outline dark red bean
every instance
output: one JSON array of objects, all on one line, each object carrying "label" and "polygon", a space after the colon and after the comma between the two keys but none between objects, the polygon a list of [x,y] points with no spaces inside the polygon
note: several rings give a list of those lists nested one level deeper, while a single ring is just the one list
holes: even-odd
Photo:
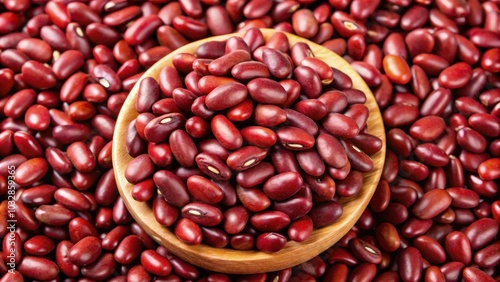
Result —
[{"label": "dark red bean", "polygon": [[153,177],[155,183],[160,191],[162,196],[170,203],[175,206],[183,206],[189,202],[189,196],[188,191],[185,185],[179,177],[173,173],[165,170],[160,170],[155,173]]},{"label": "dark red bean", "polygon": [[48,259],[40,257],[32,256],[25,256],[21,261],[17,267],[20,273],[25,277],[38,280],[48,280],[55,279],[59,273],[59,268],[57,264]]}]

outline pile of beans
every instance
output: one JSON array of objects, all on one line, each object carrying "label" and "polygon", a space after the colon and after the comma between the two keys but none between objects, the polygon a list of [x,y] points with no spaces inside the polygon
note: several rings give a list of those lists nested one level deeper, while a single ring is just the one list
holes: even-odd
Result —
[{"label": "pile of beans", "polygon": [[193,246],[202,242],[215,247],[229,246],[241,250],[256,249],[266,252],[275,252],[284,248],[287,238],[300,242],[306,240],[314,228],[324,227],[336,221],[344,213],[338,198],[357,195],[363,185],[363,173],[372,171],[374,167],[369,155],[381,150],[382,142],[379,138],[364,132],[369,113],[365,105],[366,97],[363,91],[352,89],[352,80],[338,69],[333,69],[315,56],[307,44],[297,43],[291,46],[285,33],[277,32],[266,41],[259,29],[251,28],[242,37],[234,36],[225,41],[211,41],[203,43],[194,54],[181,53],[173,57],[173,66],[165,66],[160,71],[158,83],[150,77],[140,81],[135,108],[139,114],[127,127],[126,151],[134,158],[126,165],[125,178],[134,185],[131,196],[138,201],[150,201],[159,190],[162,197],[156,197],[152,204],[154,216],[161,225],[173,227],[175,235],[182,241]]},{"label": "pile of beans", "polygon": [[[495,281],[499,279],[500,243],[498,236],[500,217],[498,182],[500,174],[500,20],[499,1],[461,0],[336,0],[322,1],[300,0],[271,1],[263,0],[159,0],[143,3],[116,0],[54,1],[3,0],[0,4],[0,184],[0,237],[3,241],[0,259],[2,281],[42,280],[87,281],[91,280],[134,281],[313,281],[399,281]],[[369,206],[355,226],[335,245],[319,256],[295,267],[277,272],[248,275],[228,275],[197,268],[179,259],[154,242],[131,217],[117,191],[110,159],[111,140],[117,114],[128,92],[146,69],[163,56],[190,41],[253,27],[269,27],[297,34],[323,45],[350,61],[371,88],[382,111],[387,132],[388,150],[383,177]],[[15,232],[10,232],[7,218],[15,205]]]}]

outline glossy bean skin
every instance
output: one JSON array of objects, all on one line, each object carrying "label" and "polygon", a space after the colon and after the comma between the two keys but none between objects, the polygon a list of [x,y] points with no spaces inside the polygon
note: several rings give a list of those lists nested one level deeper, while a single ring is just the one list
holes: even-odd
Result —
[{"label": "glossy bean skin", "polygon": [[470,263],[472,259],[472,255],[471,250],[470,243],[467,237],[463,233],[455,231],[446,236],[445,243],[445,248],[447,252],[448,256],[449,256],[455,260],[466,264]]},{"label": "glossy bean skin", "polygon": [[185,185],[179,177],[171,172],[165,170],[159,171],[154,174],[153,177],[155,183],[160,190],[162,195],[167,201],[176,206],[183,206],[189,202],[189,195],[187,189]]},{"label": "glossy bean skin", "polygon": [[403,250],[398,261],[398,265],[400,265],[399,273],[404,280],[409,281],[418,281],[422,275],[422,257],[420,253],[417,249],[412,247],[409,247]]},{"label": "glossy bean skin", "polygon": [[225,147],[230,150],[234,150],[240,148],[242,144],[243,139],[240,133],[231,121],[222,115],[217,115],[212,119],[211,123],[211,127],[217,140]]},{"label": "glossy bean skin", "polygon": [[33,256],[25,256],[18,266],[19,272],[24,276],[33,279],[48,280],[56,278],[59,273],[59,267],[53,262],[47,259],[39,257]]},{"label": "glossy bean skin", "polygon": [[285,173],[276,175],[267,180],[263,188],[264,192],[271,198],[277,200],[283,200],[291,196],[297,192],[302,187],[303,181],[301,176],[297,173],[293,172],[288,172],[290,173]]},{"label": "glossy bean skin", "polygon": [[101,249],[100,240],[95,237],[89,236],[84,238],[78,242],[69,249],[68,257],[71,262],[76,265],[80,266],[90,264],[95,261],[101,253]]},{"label": "glossy bean skin", "polygon": [[174,231],[177,237],[184,242],[191,245],[195,245],[200,244],[202,239],[202,235],[200,227],[195,223],[187,218],[183,218],[177,223]]}]

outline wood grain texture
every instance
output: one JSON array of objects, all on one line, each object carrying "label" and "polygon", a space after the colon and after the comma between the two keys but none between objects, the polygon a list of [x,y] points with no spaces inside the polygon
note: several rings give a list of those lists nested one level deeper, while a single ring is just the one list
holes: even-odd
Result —
[{"label": "wood grain texture", "polygon": [[[175,255],[195,265],[214,271],[229,273],[257,273],[275,271],[296,265],[308,260],[321,253],[338,241],[356,222],[367,206],[376,188],[382,173],[386,150],[385,132],[380,111],[373,95],[367,85],[352,67],[338,55],[319,45],[294,35],[287,34],[291,45],[297,42],[305,42],[310,46],[316,57],[323,60],[330,65],[342,71],[351,77],[354,87],[364,92],[367,97],[366,105],[371,112],[367,123],[369,133],[378,137],[383,141],[383,150],[371,156],[374,163],[374,168],[372,172],[364,174],[364,184],[359,194],[353,197],[341,200],[343,207],[343,214],[339,220],[331,225],[314,231],[308,240],[301,243],[289,241],[281,251],[271,254],[255,251],[240,251],[232,249],[214,248],[203,244],[195,246],[190,246],[180,241],[169,229],[162,226],[155,220],[152,210],[147,203],[137,202],[131,196],[132,185],[124,178],[124,172],[128,163],[132,158],[127,154],[125,146],[126,127],[138,114],[134,108],[138,90],[139,82],[134,86],[124,104],[118,117],[113,138],[112,151],[112,158],[115,176],[119,192],[132,216],[145,230],[156,241],[167,248]],[[171,65],[172,58],[177,54],[183,52],[194,53],[199,45],[207,41],[218,40],[223,41],[236,34],[229,34],[210,38],[188,44],[164,57],[144,73],[143,77],[152,77],[158,80],[160,70],[167,65]],[[261,29],[266,41],[275,31],[271,29]]]}]

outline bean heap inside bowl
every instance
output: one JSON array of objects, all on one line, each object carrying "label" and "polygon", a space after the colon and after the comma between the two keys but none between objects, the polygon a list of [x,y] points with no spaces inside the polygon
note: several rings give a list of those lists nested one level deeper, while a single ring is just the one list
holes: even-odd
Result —
[{"label": "bean heap inside bowl", "polygon": [[368,109],[364,104],[367,98],[362,91],[355,89],[349,75],[315,57],[308,45],[302,42],[291,45],[285,33],[277,32],[266,41],[259,29],[249,29],[242,37],[234,36],[225,41],[208,41],[199,46],[195,54],[181,53],[174,57],[171,65],[164,66],[160,72],[158,81],[151,77],[141,79],[135,106],[139,116],[128,125],[126,143],[127,151],[134,159],[126,166],[125,178],[133,184],[132,195],[135,200],[151,203],[156,220],[162,225],[171,229],[180,240],[190,245],[205,244],[218,248],[229,247],[240,250],[258,250],[270,253],[281,250],[288,240],[300,242],[306,240],[314,229],[327,226],[339,219],[343,211],[339,199],[356,195],[363,188],[363,174],[374,169],[370,156],[381,149],[383,141],[367,132]]}]

